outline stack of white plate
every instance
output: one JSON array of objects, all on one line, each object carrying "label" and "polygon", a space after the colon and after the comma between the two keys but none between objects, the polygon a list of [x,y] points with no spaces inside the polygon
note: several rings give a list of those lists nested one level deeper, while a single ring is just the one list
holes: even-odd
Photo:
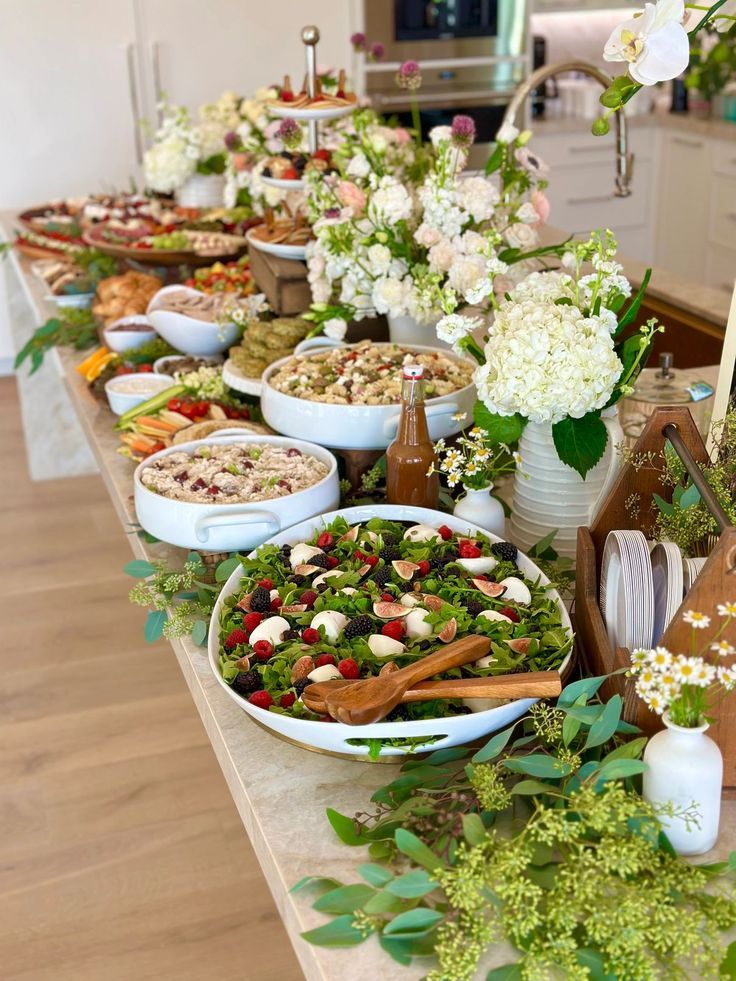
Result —
[{"label": "stack of white plate", "polygon": [[600,604],[610,643],[613,647],[648,648],[659,643],[664,634],[705,563],[706,558],[685,558],[676,544],[669,542],[649,543],[641,532],[634,531],[613,531],[608,536],[603,552],[600,592]]}]

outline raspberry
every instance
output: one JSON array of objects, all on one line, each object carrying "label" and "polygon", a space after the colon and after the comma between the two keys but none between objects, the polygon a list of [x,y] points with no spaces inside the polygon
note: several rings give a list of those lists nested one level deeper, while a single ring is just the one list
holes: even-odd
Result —
[{"label": "raspberry", "polygon": [[367,557],[362,551],[356,550],[353,554],[353,558],[362,562],[365,562]]},{"label": "raspberry", "polygon": [[369,566],[374,567],[378,564],[379,557],[375,555],[371,555],[366,557],[365,561]]},{"label": "raspberry", "polygon": [[339,560],[334,556],[327,556],[328,567],[331,569],[335,568],[339,564]]},{"label": "raspberry", "polygon": [[521,622],[521,618],[516,610],[510,607],[505,607],[499,611],[502,615],[506,616],[514,622],[517,623]]},{"label": "raspberry", "polygon": [[344,637],[349,640],[356,637],[366,635],[371,633],[373,628],[373,622],[370,616],[364,614],[355,618],[348,622],[344,630]]},{"label": "raspberry", "polygon": [[255,691],[249,698],[248,701],[255,706],[262,709],[267,710],[274,704],[271,695],[265,690]]},{"label": "raspberry", "polygon": [[240,629],[240,627],[236,627],[235,630],[231,630],[225,639],[225,650],[230,651],[239,644],[245,644],[248,639],[248,635],[245,631]]},{"label": "raspberry", "polygon": [[386,592],[381,594],[381,601],[386,602],[394,602],[395,598],[392,594]]},{"label": "raspberry", "polygon": [[322,549],[330,547],[334,544],[334,538],[332,534],[328,532],[323,532],[318,538],[316,543],[317,547]]},{"label": "raspberry", "polygon": [[509,542],[500,542],[492,544],[491,550],[494,555],[503,560],[515,562],[518,554],[518,550],[516,546]]},{"label": "raspberry", "polygon": [[318,594],[313,590],[306,590],[299,598],[299,603],[305,605],[310,608],[312,607],[318,596]]},{"label": "raspberry", "polygon": [[324,653],[318,656],[315,660],[315,667],[319,667],[325,665],[336,665],[336,660],[333,654]]},{"label": "raspberry", "polygon": [[395,620],[384,624],[381,630],[382,634],[398,641],[402,639],[404,635],[405,629],[403,622],[400,620]]},{"label": "raspberry", "polygon": [[340,661],[337,666],[338,669],[343,678],[350,679],[354,679],[359,677],[360,671],[359,667],[356,661],[351,658],[347,658]]},{"label": "raspberry", "polygon": [[318,632],[315,628],[307,627],[302,633],[302,638],[303,642],[309,645],[312,645],[320,641],[320,636]]},{"label": "raspberry", "polygon": [[453,534],[451,529],[446,525],[441,525],[437,530],[443,540],[446,541],[451,539]]},{"label": "raspberry", "polygon": [[280,697],[279,703],[280,707],[287,709],[291,707],[296,701],[296,694],[292,692],[289,692]]},{"label": "raspberry", "polygon": [[473,542],[464,542],[459,545],[460,558],[479,558],[482,554],[481,549]]},{"label": "raspberry", "polygon": [[279,610],[282,604],[282,601],[279,595],[270,602],[270,610],[275,612]]},{"label": "raspberry", "polygon": [[256,612],[252,612],[245,615],[243,622],[244,628],[250,633],[260,624],[263,619],[263,614]]},{"label": "raspberry", "polygon": [[419,574],[422,576],[426,576],[430,571],[430,563],[426,560],[422,560],[417,563],[419,570]]},{"label": "raspberry", "polygon": [[264,578],[257,583],[260,588],[271,591],[274,587],[273,581],[267,578]]},{"label": "raspberry", "polygon": [[255,643],[253,647],[253,651],[258,659],[264,661],[269,660],[274,651],[273,645],[268,640],[260,640]]},{"label": "raspberry", "polygon": [[264,588],[260,586],[251,594],[250,600],[251,610],[258,612],[265,613],[270,612],[271,605],[270,592]]}]

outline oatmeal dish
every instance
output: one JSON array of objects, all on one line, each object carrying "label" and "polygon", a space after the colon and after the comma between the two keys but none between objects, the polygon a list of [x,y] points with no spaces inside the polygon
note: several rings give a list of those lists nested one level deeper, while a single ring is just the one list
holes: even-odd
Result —
[{"label": "oatmeal dish", "polygon": [[400,403],[402,368],[404,364],[421,364],[425,370],[425,392],[428,399],[448,395],[472,383],[473,365],[441,352],[415,351],[408,347],[387,343],[377,344],[367,341],[359,344],[291,358],[267,380],[269,385],[281,393],[305,400],[339,404],[390,405]]},{"label": "oatmeal dish", "polygon": [[242,442],[219,445],[201,446],[191,453],[184,451],[168,454],[141,471],[141,483],[149,490],[173,500],[192,503],[217,503],[228,504],[269,500],[286,496],[306,489],[318,483],[328,475],[329,467],[316,458],[303,454],[298,448]]}]

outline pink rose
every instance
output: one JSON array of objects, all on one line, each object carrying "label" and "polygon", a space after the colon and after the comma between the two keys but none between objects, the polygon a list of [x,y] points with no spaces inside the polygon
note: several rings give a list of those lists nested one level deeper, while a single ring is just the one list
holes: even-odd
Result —
[{"label": "pink rose", "polygon": [[240,153],[238,154],[232,154],[232,162],[233,166],[236,171],[242,171],[246,169],[248,162],[248,155]]},{"label": "pink rose", "polygon": [[364,210],[366,203],[366,197],[364,192],[355,184],[349,181],[340,181],[336,188],[336,195],[341,204],[352,209],[355,214],[359,213]]},{"label": "pink rose", "polygon": [[531,203],[539,216],[539,220],[534,227],[539,227],[547,222],[549,218],[551,207],[549,200],[546,196],[543,191],[538,190],[534,190],[531,195]]},{"label": "pink rose", "polygon": [[397,142],[400,144],[405,144],[411,142],[411,137],[409,133],[405,128],[401,127],[396,127],[394,130],[394,134]]}]

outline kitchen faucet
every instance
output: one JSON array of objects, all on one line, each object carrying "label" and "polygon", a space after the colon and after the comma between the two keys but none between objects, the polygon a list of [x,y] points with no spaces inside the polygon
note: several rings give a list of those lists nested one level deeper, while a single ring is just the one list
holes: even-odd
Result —
[{"label": "kitchen faucet", "polygon": [[[563,73],[576,71],[594,78],[606,89],[613,81],[607,74],[591,63],[583,61],[569,61],[543,66],[531,73],[517,88],[506,110],[502,124],[513,124],[521,106],[532,92],[546,80]],[[628,152],[628,142],[627,123],[623,109],[619,109],[615,114],[616,120],[616,164],[615,197],[625,197],[631,194],[630,182],[633,169],[633,154]]]}]

